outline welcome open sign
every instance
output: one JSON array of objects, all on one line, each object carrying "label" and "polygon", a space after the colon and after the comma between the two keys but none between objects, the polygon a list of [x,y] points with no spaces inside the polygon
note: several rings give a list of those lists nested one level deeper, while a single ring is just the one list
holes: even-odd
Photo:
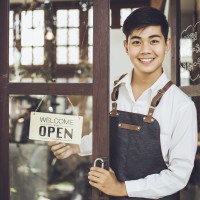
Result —
[{"label": "welcome open sign", "polygon": [[30,124],[29,135],[29,139],[36,140],[47,141],[56,140],[60,140],[65,143],[80,144],[81,142],[82,133],[83,117],[81,116],[68,115],[54,114],[38,112],[32,112],[31,115]]}]

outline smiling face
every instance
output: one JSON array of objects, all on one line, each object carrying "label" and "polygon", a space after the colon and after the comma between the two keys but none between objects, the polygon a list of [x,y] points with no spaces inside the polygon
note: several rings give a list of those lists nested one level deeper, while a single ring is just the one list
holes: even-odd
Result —
[{"label": "smiling face", "polygon": [[140,74],[141,75],[154,74],[162,73],[162,65],[165,55],[166,52],[168,52],[170,45],[170,43],[169,38],[166,42],[161,30],[161,26],[148,26],[147,28],[141,29],[133,30],[131,34],[129,35],[128,40],[125,40],[124,43],[125,49],[134,67],[134,73]]}]

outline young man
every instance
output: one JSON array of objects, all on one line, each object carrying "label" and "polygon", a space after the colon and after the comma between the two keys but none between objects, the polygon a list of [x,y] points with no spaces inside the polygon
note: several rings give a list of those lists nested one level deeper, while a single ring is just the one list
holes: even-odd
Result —
[{"label": "young man", "polygon": [[[111,196],[111,199],[152,199],[175,200],[179,199],[178,191],[185,187],[189,179],[193,167],[197,144],[197,131],[196,110],[193,102],[177,87],[168,80],[163,70],[162,65],[165,55],[170,50],[170,40],[168,37],[168,24],[164,15],[159,11],[150,7],[146,7],[137,9],[128,16],[123,25],[123,31],[126,37],[124,44],[125,49],[133,65],[133,71],[123,76],[116,82],[111,96],[112,100],[112,109],[110,115],[110,133],[111,169],[109,171],[98,167],[91,167],[88,177],[90,184],[94,187]],[[73,145],[68,145],[57,142],[49,142],[49,145],[57,158],[61,159],[65,158],[74,153],[87,154],[91,152],[91,135],[83,137],[81,146]]]}]

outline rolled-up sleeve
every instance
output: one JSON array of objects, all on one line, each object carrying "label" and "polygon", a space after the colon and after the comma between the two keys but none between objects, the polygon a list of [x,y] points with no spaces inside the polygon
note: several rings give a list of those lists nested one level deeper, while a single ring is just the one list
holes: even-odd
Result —
[{"label": "rolled-up sleeve", "polygon": [[84,136],[83,136],[81,140],[81,144],[79,145],[80,151],[79,155],[82,156],[92,155],[92,133],[89,134]]}]

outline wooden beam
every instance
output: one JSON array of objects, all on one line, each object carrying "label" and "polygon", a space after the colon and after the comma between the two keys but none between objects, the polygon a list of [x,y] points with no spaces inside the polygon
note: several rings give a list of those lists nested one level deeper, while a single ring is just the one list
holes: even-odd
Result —
[{"label": "wooden beam", "polygon": [[151,7],[153,7],[157,9],[162,11],[163,12],[165,7],[166,1],[167,0],[151,0]]},{"label": "wooden beam", "polygon": [[93,94],[92,84],[82,83],[69,83],[71,84],[63,83],[18,83],[10,83],[8,86],[8,90],[9,94],[30,95],[50,95],[48,94],[55,95],[82,95],[89,96]]},{"label": "wooden beam", "polygon": [[171,30],[171,45],[172,43],[171,52],[171,79],[176,85],[180,86],[180,73],[179,60],[179,56],[180,38],[180,26],[181,22],[180,13],[180,0],[170,0],[170,9],[169,7],[170,13],[170,18],[169,22]]},{"label": "wooden beam", "polygon": [[[106,161],[105,166],[106,164],[108,168],[109,159],[108,161],[109,151],[109,139],[108,141],[109,135],[109,50],[110,52],[109,45],[109,31],[110,4],[110,0],[94,0],[94,44],[94,57],[93,80],[94,83],[93,88],[94,93],[93,94],[93,162],[97,158],[102,158]],[[92,195],[92,199],[97,200],[101,199],[108,200],[109,197],[95,189],[93,189]]]},{"label": "wooden beam", "polygon": [[179,88],[189,96],[192,97],[196,96],[200,96],[200,85],[195,85],[191,86],[183,86]]},{"label": "wooden beam", "polygon": [[157,9],[160,9],[162,2],[162,0],[151,0],[151,7],[153,7]]},{"label": "wooden beam", "polygon": [[1,29],[0,34],[0,84],[0,199],[5,200],[9,200],[10,195],[9,184],[9,130],[8,117],[9,119],[8,112],[8,97],[7,93],[8,75],[8,71],[9,49],[8,51],[9,43],[9,1],[7,0],[0,0],[0,25]]}]

